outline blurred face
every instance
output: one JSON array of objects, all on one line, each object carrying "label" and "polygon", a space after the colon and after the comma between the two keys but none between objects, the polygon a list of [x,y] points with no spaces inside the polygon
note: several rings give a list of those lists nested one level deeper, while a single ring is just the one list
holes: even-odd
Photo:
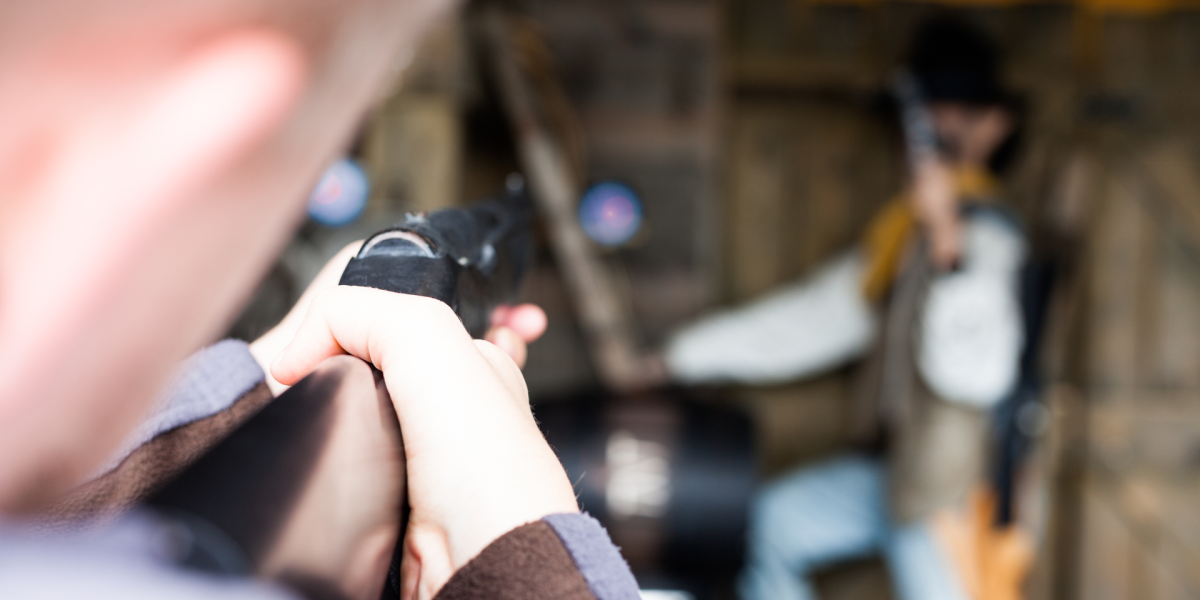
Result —
[{"label": "blurred face", "polygon": [[951,268],[959,258],[961,230],[959,203],[960,195],[953,173],[954,168],[973,168],[986,170],[991,156],[1013,129],[1013,117],[1009,111],[999,106],[976,106],[951,102],[933,102],[930,106],[935,130],[943,147],[939,160],[920,163],[914,174],[912,200],[915,215],[928,232],[930,257],[935,267],[942,269]]},{"label": "blurred face", "polygon": [[158,1],[114,0],[103,2],[18,3],[39,7],[0,7],[0,131],[7,132],[0,139],[0,457],[0,513],[32,509],[87,475],[109,455],[142,417],[180,359],[219,336],[302,217],[305,196],[321,168],[336,155],[392,73],[395,59],[447,4],[439,0]]},{"label": "blurred face", "polygon": [[1014,125],[1012,113],[1000,105],[976,106],[954,102],[935,102],[930,106],[936,131],[945,148],[951,162],[967,166],[982,167],[986,166],[991,156],[1010,134]]}]

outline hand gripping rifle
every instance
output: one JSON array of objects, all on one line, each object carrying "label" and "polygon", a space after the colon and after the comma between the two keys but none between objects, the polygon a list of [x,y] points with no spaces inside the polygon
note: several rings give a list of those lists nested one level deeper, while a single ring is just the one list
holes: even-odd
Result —
[{"label": "hand gripping rifle", "polygon": [[[261,410],[146,501],[149,506],[172,521],[185,540],[179,561],[188,567],[228,575],[255,575],[276,579],[310,598],[375,597],[383,584],[383,598],[399,596],[399,561],[407,515],[403,449],[398,423],[380,373],[354,358],[337,357],[323,363],[316,371]],[[471,335],[479,337],[487,330],[493,308],[514,298],[532,259],[531,237],[532,207],[522,185],[464,209],[451,208],[428,214],[406,214],[404,221],[369,238],[344,270],[340,283],[437,298],[454,309]],[[348,556],[338,550],[332,515],[348,497],[357,503],[353,509],[394,516],[399,533],[387,581],[345,582]],[[299,546],[311,567],[297,573],[293,563],[279,557],[293,555]],[[347,464],[390,477],[359,478],[347,473]],[[353,436],[338,426],[353,419]]]},{"label": "hand gripping rifle", "polygon": [[464,209],[447,209],[429,214],[406,214],[404,222],[367,239],[357,255],[348,263],[339,284],[375,288],[401,293],[425,296],[441,300],[454,309],[471,335],[481,338],[488,328],[492,311],[498,305],[512,300],[529,266],[532,251],[530,229],[533,213],[530,199],[519,185],[519,189]]},{"label": "hand gripping rifle", "polygon": [[[965,514],[961,527],[973,531],[977,537],[970,551],[972,556],[961,559],[958,563],[972,565],[977,596],[983,600],[1011,600],[1023,597],[1021,587],[1031,565],[1033,552],[1029,534],[1021,529],[1015,518],[1018,474],[1023,460],[1033,444],[1037,421],[1044,411],[1040,401],[1042,382],[1038,371],[1037,352],[1054,276],[1053,264],[1034,261],[1025,265],[1022,274],[1022,305],[1025,329],[1025,344],[1020,359],[1019,379],[1013,389],[992,413],[993,459],[990,477]],[[902,130],[910,169],[914,176],[922,164],[937,158],[939,143],[932,117],[918,79],[909,70],[901,69],[892,75],[891,89],[899,105]],[[930,277],[930,265],[925,251],[927,240],[921,238],[916,267],[925,270],[924,277]],[[890,389],[903,389],[896,382],[896,374],[908,370],[903,364],[899,372],[885,363],[885,385]]]}]

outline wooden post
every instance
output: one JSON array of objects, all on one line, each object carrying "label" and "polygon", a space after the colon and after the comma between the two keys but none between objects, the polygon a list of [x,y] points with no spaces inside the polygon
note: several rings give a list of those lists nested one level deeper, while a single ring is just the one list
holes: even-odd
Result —
[{"label": "wooden post", "polygon": [[622,390],[637,388],[647,379],[650,362],[640,359],[635,342],[634,327],[627,301],[619,294],[611,273],[606,270],[576,218],[576,204],[581,194],[579,182],[575,181],[570,164],[539,118],[533,93],[517,62],[509,35],[509,24],[505,15],[496,8],[484,13],[481,31],[488,48],[494,80],[514,133],[520,160],[534,200],[547,225],[552,248],[580,320],[594,364],[603,382],[611,388]]}]

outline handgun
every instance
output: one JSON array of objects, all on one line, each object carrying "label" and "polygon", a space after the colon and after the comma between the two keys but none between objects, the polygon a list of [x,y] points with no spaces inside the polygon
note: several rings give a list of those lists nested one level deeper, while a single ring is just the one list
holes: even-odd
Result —
[{"label": "handgun", "polygon": [[910,170],[915,175],[920,165],[928,161],[936,160],[939,148],[939,142],[932,116],[919,81],[914,74],[906,69],[899,69],[892,74],[891,81],[892,92],[899,106],[901,125],[904,141],[905,153],[909,163]]}]

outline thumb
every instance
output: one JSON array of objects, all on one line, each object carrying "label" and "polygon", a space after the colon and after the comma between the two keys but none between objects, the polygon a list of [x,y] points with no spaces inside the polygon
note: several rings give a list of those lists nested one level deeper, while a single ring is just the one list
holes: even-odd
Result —
[{"label": "thumb", "polygon": [[319,364],[327,358],[347,353],[338,342],[324,317],[329,301],[329,293],[323,290],[314,297],[292,340],[273,362],[270,369],[272,377],[282,384],[288,386],[296,384]]},{"label": "thumb", "polygon": [[[303,378],[325,359],[342,354],[349,354],[368,362],[384,372],[389,361],[388,353],[407,356],[418,363],[427,362],[432,356],[452,354],[455,346],[471,342],[457,317],[445,303],[431,298],[401,294],[370,288],[350,286],[336,286],[318,293],[290,344],[272,365],[272,374],[280,383],[291,385]],[[423,340],[419,346],[405,344],[404,340]]]}]

